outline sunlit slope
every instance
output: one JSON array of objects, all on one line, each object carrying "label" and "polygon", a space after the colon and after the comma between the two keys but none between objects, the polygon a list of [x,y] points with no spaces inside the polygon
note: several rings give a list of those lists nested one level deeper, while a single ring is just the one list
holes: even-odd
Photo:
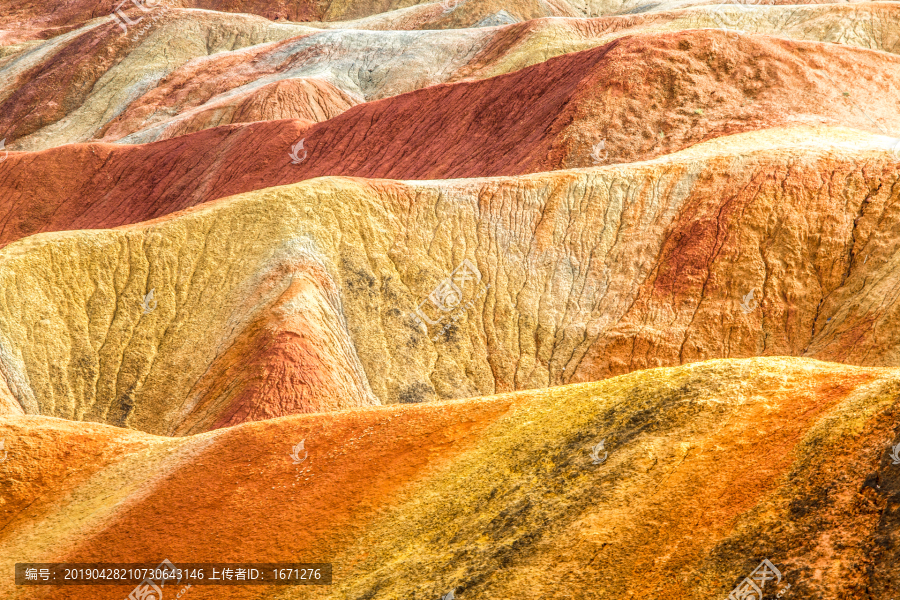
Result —
[{"label": "sunlit slope", "polygon": [[[790,5],[738,5],[731,3],[700,6],[674,11],[591,19],[540,19],[503,27],[485,50],[464,74],[471,77],[489,77],[517,70],[562,54],[591,48],[625,36],[642,33],[648,35],[684,30],[709,29],[731,32],[729,35],[758,34],[795,40],[835,43],[900,54],[900,5],[895,2],[867,2],[862,4]],[[460,5],[460,11],[471,4],[467,2]],[[730,54],[729,50],[715,49]]]},{"label": "sunlit slope", "polygon": [[[173,434],[215,428],[285,415],[377,405],[349,335],[338,288],[323,264],[324,257],[302,237],[285,238],[272,247],[270,240],[243,238],[242,258],[230,254],[238,247],[213,249],[197,227],[210,227],[196,222],[191,226],[163,227],[164,232],[105,232],[72,237],[75,245],[64,248],[46,246],[31,255],[46,276],[58,265],[88,285],[72,290],[71,305],[59,295],[60,305],[35,289],[28,292],[12,281],[7,291],[24,300],[35,291],[41,299],[35,321],[3,332],[1,370],[20,410]],[[40,354],[53,357],[35,371],[27,365]],[[11,278],[27,286],[21,272],[13,270]],[[71,330],[60,337],[63,322]],[[232,221],[235,232],[243,228]],[[233,214],[238,221],[247,215]]]},{"label": "sunlit slope", "polygon": [[[186,64],[154,90],[136,101],[104,131],[103,141],[149,142],[219,124],[290,117],[290,107],[279,117],[251,108],[228,115],[222,105],[247,104],[247,98],[266,94],[273,81],[311,77],[328,79],[347,95],[372,101],[436,84],[467,79],[493,77],[525,68],[556,56],[596,47],[627,35],[644,32],[653,33],[710,27],[726,27],[798,40],[832,42],[891,52],[900,51],[900,3],[867,3],[862,5],[820,6],[762,6],[753,11],[735,7],[725,10],[719,5],[669,13],[599,19],[541,19],[502,28],[481,28],[469,30],[433,30],[417,32],[338,30],[307,35],[297,39],[258,47],[258,51],[226,53],[210,60]],[[347,67],[362,62],[373,66],[363,71]],[[735,20],[719,14],[720,10],[736,12]],[[438,5],[426,5],[421,8],[431,10]],[[201,118],[213,113],[215,120]]]},{"label": "sunlit slope", "polygon": [[[797,359],[771,358],[707,362],[678,368],[642,371],[600,382],[441,404],[379,408],[269,420],[173,440],[113,428],[29,416],[0,418],[0,437],[7,439],[8,459],[0,464],[3,497],[0,554],[6,571],[19,561],[146,561],[148,556],[180,561],[320,561],[334,564],[334,586],[318,588],[226,587],[229,599],[371,598],[398,600],[441,598],[452,589],[457,599],[631,598],[666,599],[723,598],[765,558],[780,571],[781,579],[764,587],[768,597],[789,585],[792,598],[889,599],[898,589],[895,503],[900,490],[900,466],[892,464],[891,447],[900,443],[896,428],[900,379],[895,369],[866,369]],[[7,578],[0,585],[6,598],[122,600],[130,587],[14,588]],[[221,598],[223,588],[194,586],[187,593],[198,599]],[[306,460],[294,465],[290,448],[305,439]]]},{"label": "sunlit slope", "polygon": [[[174,136],[221,124],[292,118],[321,122],[362,101],[398,94],[445,81],[470,61],[495,34],[491,30],[410,32],[320,31],[296,24],[274,23],[258,17],[193,10],[168,10],[126,36],[113,22],[98,21],[78,32],[53,39],[0,62],[1,134],[7,141],[7,147],[14,150],[36,150],[95,139],[117,140],[142,131],[131,143]],[[376,68],[358,68],[371,62]]]},{"label": "sunlit slope", "polygon": [[[866,4],[746,7],[711,5],[671,12],[591,19],[562,18],[540,19],[508,26],[447,30],[438,25],[426,31],[364,31],[353,28],[322,31],[295,24],[272,23],[255,16],[182,9],[162,10],[126,36],[114,22],[99,20],[76,31],[23,49],[0,61],[0,133],[10,150],[36,150],[92,140],[146,143],[226,124],[292,118],[316,123],[334,117],[357,103],[385,98],[440,83],[492,77],[522,69],[560,55],[590,49],[633,34],[655,35],[689,29],[726,28],[802,41],[830,42],[895,53],[900,47],[900,4],[875,2]],[[711,48],[713,53],[739,54],[748,50],[731,45]],[[443,11],[441,4],[426,4],[419,9]],[[715,67],[728,73],[730,59]],[[458,5],[459,10],[472,6],[472,1]]]},{"label": "sunlit slope", "polygon": [[[108,142],[142,143],[169,138],[221,124],[292,118],[292,104],[296,104],[295,115],[317,122],[324,121],[359,103],[388,97],[449,81],[461,68],[469,66],[495,34],[491,29],[474,30],[373,32],[352,30],[316,31],[277,43],[259,45],[246,51],[223,53],[204,61],[195,61],[185,65],[134,102],[111,122],[98,138]],[[280,114],[264,112],[277,107],[250,104],[250,100],[271,95],[268,89],[277,84],[297,86],[328,85],[343,98],[344,102],[314,100],[317,95],[293,93],[297,100],[277,103]],[[223,108],[238,105],[233,114],[226,113]],[[328,109],[314,113],[321,103]],[[203,119],[208,114],[216,115],[216,120]]]},{"label": "sunlit slope", "polygon": [[[894,274],[898,267],[898,156],[888,151],[887,140],[843,129],[770,130],[716,141],[652,162],[505,178],[420,182],[326,178],[232,197],[165,218],[121,229],[41,234],[0,249],[0,368],[14,398],[26,412],[122,425],[168,434],[235,422],[228,414],[269,416],[359,405],[468,397],[598,379],[638,369],[722,357],[793,354],[862,365],[900,365],[900,327]],[[272,363],[285,375],[270,376]]]},{"label": "sunlit slope", "polygon": [[[326,22],[345,21],[354,26],[354,21],[377,15],[387,15],[387,29],[410,28],[410,19],[422,29],[437,29],[478,26],[511,18],[522,20],[544,17],[595,17],[611,14],[624,14],[668,10],[705,3],[705,0],[665,0],[661,2],[642,0],[590,0],[578,2],[570,0],[520,0],[510,3],[499,3],[495,0],[447,0],[443,2],[412,0],[371,0],[367,2],[344,0],[156,0],[137,3],[118,0],[70,0],[49,12],[41,1],[1,0],[0,5],[0,44],[26,43],[31,40],[46,39],[68,32],[95,19],[110,20],[114,10],[120,10],[130,20],[147,19],[147,12],[165,12],[183,8],[225,13],[246,13],[274,20],[304,22]],[[426,21],[439,21],[439,14],[460,13],[438,23]],[[411,17],[398,21],[395,13],[411,13]],[[820,0],[798,4],[821,4]],[[154,10],[139,10],[140,6]],[[777,3],[763,0],[767,4]]]},{"label": "sunlit slope", "polygon": [[[491,79],[433,86],[354,107],[326,121],[307,128],[308,121],[272,121],[219,127],[139,147],[110,144],[69,145],[34,153],[11,152],[0,166],[0,244],[43,231],[117,226],[155,218],[212,199],[326,175],[400,179],[435,179],[508,175],[629,162],[661,156],[710,139],[735,133],[802,124],[851,127],[877,134],[900,135],[900,100],[895,83],[900,79],[900,56],[843,46],[701,30],[622,38],[602,47],[565,55]],[[862,68],[873,75],[868,80],[855,75]]]},{"label": "sunlit slope", "polygon": [[[308,23],[316,28],[383,30],[444,30],[456,28],[496,27],[516,23],[515,30],[523,33],[520,42],[523,47],[532,46],[534,54],[543,54],[545,59],[560,53],[561,48],[580,43],[593,46],[590,37],[601,33],[606,40],[638,31],[662,31],[709,28],[776,35],[788,38],[850,44],[896,52],[898,41],[897,4],[891,1],[856,3],[808,3],[668,2],[645,2],[646,10],[612,10],[596,9],[584,4],[574,10],[553,10],[561,4],[529,1],[512,4],[501,0],[447,0],[443,2],[423,3],[350,21]],[[535,44],[534,34],[540,36],[546,46]]]}]

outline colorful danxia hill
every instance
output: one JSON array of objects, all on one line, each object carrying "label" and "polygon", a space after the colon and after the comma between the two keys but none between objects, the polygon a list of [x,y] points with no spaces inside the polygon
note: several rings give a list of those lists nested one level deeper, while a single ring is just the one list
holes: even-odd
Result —
[{"label": "colorful danxia hill", "polygon": [[[0,600],[900,600],[900,2],[782,3],[769,0],[439,0],[0,0]],[[330,581],[264,581],[94,577],[90,568],[110,565],[330,565]],[[65,584],[43,578],[78,566],[90,576]]]}]

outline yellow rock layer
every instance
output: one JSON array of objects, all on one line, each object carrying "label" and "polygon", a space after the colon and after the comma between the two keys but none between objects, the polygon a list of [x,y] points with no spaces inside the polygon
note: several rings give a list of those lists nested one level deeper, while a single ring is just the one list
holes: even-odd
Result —
[{"label": "yellow rock layer", "polygon": [[[322,385],[321,399],[344,393],[356,403],[390,403],[466,397],[600,379],[638,369],[722,357],[795,354],[866,365],[900,365],[898,314],[891,275],[898,267],[898,159],[884,138],[840,130],[802,128],[761,132],[713,142],[651,162],[514,177],[430,182],[402,182],[327,177],[232,197],[161,219],[119,229],[37,235],[0,249],[0,371],[24,412],[125,425],[156,434],[181,430],[187,404],[232,406],[221,396],[231,381],[226,370],[238,368],[251,404],[265,415],[276,406],[302,406],[303,385]],[[279,256],[289,261],[313,255],[325,282],[291,319],[290,334],[309,340],[311,353],[268,355],[258,365],[285,360],[285,372],[301,373],[310,364],[334,370],[332,375],[257,379],[232,349],[258,337],[262,324],[278,317],[296,276],[285,270],[277,287],[260,288],[270,262]],[[145,297],[153,290],[155,307],[148,312]]]}]

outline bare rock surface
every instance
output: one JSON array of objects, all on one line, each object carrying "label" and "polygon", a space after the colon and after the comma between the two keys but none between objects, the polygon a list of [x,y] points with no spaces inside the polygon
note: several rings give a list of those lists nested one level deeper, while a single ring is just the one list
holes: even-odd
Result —
[{"label": "bare rock surface", "polygon": [[[321,598],[434,599],[453,592],[458,599],[642,597],[651,600],[724,598],[767,559],[772,567],[762,589],[767,595],[852,600],[889,600],[898,587],[896,506],[900,495],[900,469],[890,457],[900,441],[896,431],[900,385],[897,370],[851,367],[800,359],[759,358],[708,362],[675,368],[642,371],[604,381],[456,402],[370,408],[274,419],[173,439],[102,425],[35,416],[0,416],[0,437],[7,440],[8,459],[0,464],[0,566],[9,573],[17,560],[141,562],[161,554],[176,563],[219,561],[295,562],[309,558],[334,564],[334,586],[192,586],[184,595],[200,599]],[[0,584],[4,597],[79,600],[122,600],[135,586],[14,587],[7,577]],[[303,440],[298,465],[291,450]],[[183,588],[167,583],[166,595]]]},{"label": "bare rock surface", "polygon": [[673,600],[897,600],[900,596],[900,131],[900,2],[645,0],[257,0],[0,0],[0,569],[8,575],[23,563],[325,562],[334,566],[332,585],[166,585],[148,597],[146,585],[20,585],[0,577],[2,600]]},{"label": "bare rock surface", "polygon": [[[272,121],[219,127],[139,147],[105,144],[68,145],[39,152],[11,152],[0,166],[0,245],[34,233],[65,229],[112,227],[158,217],[217,198],[327,175],[423,180],[509,175],[646,160],[726,135],[781,126],[824,125],[851,127],[900,140],[900,56],[844,46],[702,30],[626,37],[597,48],[561,56],[502,76],[430,87],[356,106],[324,122],[309,126],[307,121]],[[866,64],[879,76],[859,82],[856,71]]]},{"label": "bare rock surface", "polygon": [[[465,397],[596,380],[634,370],[721,357],[792,354],[862,365],[900,366],[897,295],[893,279],[898,253],[897,184],[900,162],[885,138],[841,130],[799,128],[758,132],[709,142],[681,153],[642,163],[503,178],[424,182],[326,178],[235,196],[150,222],[118,229],[35,235],[0,250],[0,344],[3,372],[24,412],[129,425],[155,434],[183,430],[188,405],[204,412],[203,423],[226,422],[233,411],[259,415],[286,405],[300,412],[316,408],[305,403],[311,379],[292,375],[292,357],[310,351],[322,385],[318,398],[331,407],[338,390],[357,403],[389,403]],[[274,259],[286,251],[295,261],[312,252],[318,276],[279,270],[278,285],[259,283]],[[283,351],[262,325],[279,320],[288,306],[307,306],[280,329],[298,337],[294,352]],[[268,349],[254,361],[277,361],[285,379],[244,375],[237,357]],[[153,289],[158,307],[147,314],[145,295]]]},{"label": "bare rock surface", "polygon": [[[442,23],[431,23],[426,31],[363,31],[375,25],[355,22],[325,31],[297,24],[272,23],[259,17],[174,8],[154,12],[124,32],[114,22],[98,19],[72,32],[41,43],[0,49],[0,135],[11,150],[40,150],[63,144],[94,140],[145,143],[224,124],[291,118],[321,122],[358,103],[381,99],[433,85],[506,74],[564,54],[602,46],[620,37],[708,28],[722,32],[775,35],[786,39],[837,43],[894,53],[900,52],[900,4],[888,2],[840,5],[742,6],[716,4],[675,11],[606,18],[544,18],[501,27],[472,22],[474,29],[444,29]],[[514,21],[522,19],[501,11],[488,14],[486,20],[503,13]],[[443,11],[440,4],[425,4],[421,9]]]}]

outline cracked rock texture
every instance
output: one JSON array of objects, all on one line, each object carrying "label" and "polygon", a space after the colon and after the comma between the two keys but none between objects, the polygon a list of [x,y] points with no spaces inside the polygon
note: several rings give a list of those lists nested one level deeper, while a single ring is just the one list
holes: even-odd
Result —
[{"label": "cracked rock texture", "polygon": [[[900,366],[896,271],[900,161],[883,138],[846,130],[794,128],[723,138],[662,159],[627,165],[504,178],[415,183],[329,177],[229,198],[165,218],[116,230],[42,234],[0,249],[0,366],[25,412],[127,425],[156,434],[231,423],[231,414],[278,414],[282,407],[307,408],[304,371],[292,371],[291,361],[309,351],[317,356],[313,364],[338,371],[323,377],[323,403],[343,389],[351,405],[458,398],[595,380],[629,371],[720,357],[795,355],[863,365]],[[269,269],[286,246],[315,255],[313,272]],[[237,374],[234,358],[252,348],[252,361],[274,361],[285,374],[254,380],[253,368]],[[159,306],[149,314],[142,312],[143,297],[153,289]],[[265,324],[283,321],[286,332],[275,338]],[[294,351],[280,349],[285,336],[294,340]]]},{"label": "cracked rock texture", "polygon": [[[333,586],[193,586],[185,595],[199,599],[229,598],[434,600],[454,589],[456,597],[494,600],[634,597],[655,600],[724,598],[766,558],[781,574],[763,587],[768,599],[788,587],[790,597],[890,600],[900,585],[896,569],[900,468],[890,458],[891,445],[900,444],[896,428],[900,382],[899,370],[843,366],[804,359],[758,358],[704,362],[682,367],[642,371],[598,382],[516,393],[470,401],[370,408],[268,420],[175,439],[101,425],[34,416],[0,416],[0,438],[7,439],[8,459],[0,464],[0,566],[9,573],[16,561],[142,561],[163,554],[174,562],[320,560],[334,564]],[[10,577],[0,581],[3,597],[79,600],[122,600],[134,586],[13,587]],[[305,439],[306,461],[294,465],[290,448]],[[603,440],[598,465],[591,451]]]},{"label": "cracked rock texture", "polygon": [[[889,53],[843,46],[703,30],[626,37],[597,48],[561,56],[502,76],[431,87],[358,105],[310,128],[307,121],[272,121],[219,127],[157,143],[134,146],[103,144],[69,145],[38,152],[11,152],[0,168],[0,244],[43,231],[119,226],[151,219],[216,198],[327,175],[401,179],[430,179],[508,175],[636,161],[661,156],[722,135],[799,124],[844,126],[895,137],[900,133],[900,57]],[[304,152],[298,165],[290,152],[302,140]],[[865,64],[874,75],[862,81],[855,73]]]},{"label": "cracked rock texture", "polygon": [[[0,571],[0,600],[135,600],[136,586],[15,586],[9,573],[22,562],[327,562],[335,568],[331,586],[166,586],[162,600],[673,600],[900,600],[900,73],[900,2],[638,0],[0,0]],[[774,569],[756,598],[735,592],[762,563]]]}]

